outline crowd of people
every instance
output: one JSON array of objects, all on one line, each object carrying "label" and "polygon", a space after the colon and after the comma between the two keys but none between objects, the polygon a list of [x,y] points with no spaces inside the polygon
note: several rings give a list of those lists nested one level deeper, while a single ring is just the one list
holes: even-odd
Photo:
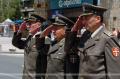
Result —
[{"label": "crowd of people", "polygon": [[[75,22],[68,18],[60,14],[56,14],[56,17],[54,17],[50,19],[46,19],[42,17],[35,14],[32,14],[30,18],[24,20],[24,21],[20,26],[18,29],[14,28],[14,35],[12,40],[12,44],[16,47],[20,49],[24,49],[24,64],[23,75],[22,79],[119,79],[120,77],[120,51],[119,38],[116,36],[112,35],[112,33],[107,30],[103,19],[104,19],[103,15],[104,13],[107,9],[104,8],[99,6],[95,6],[90,4],[84,3],[81,7],[81,11],[79,16]],[[22,39],[24,37],[27,39]]]}]

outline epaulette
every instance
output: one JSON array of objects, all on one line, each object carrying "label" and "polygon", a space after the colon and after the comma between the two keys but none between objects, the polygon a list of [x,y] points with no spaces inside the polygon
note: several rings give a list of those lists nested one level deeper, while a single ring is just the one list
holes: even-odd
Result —
[{"label": "epaulette", "polygon": [[112,35],[112,33],[110,31],[106,30],[105,29],[104,34],[107,35],[109,37],[113,36]]}]

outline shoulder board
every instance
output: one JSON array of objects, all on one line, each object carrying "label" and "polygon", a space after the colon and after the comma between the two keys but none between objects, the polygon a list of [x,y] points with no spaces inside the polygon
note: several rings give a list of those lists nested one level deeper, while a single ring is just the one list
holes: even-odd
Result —
[{"label": "shoulder board", "polygon": [[104,34],[107,35],[109,37],[111,37],[112,33],[110,31],[106,30],[105,29]]}]

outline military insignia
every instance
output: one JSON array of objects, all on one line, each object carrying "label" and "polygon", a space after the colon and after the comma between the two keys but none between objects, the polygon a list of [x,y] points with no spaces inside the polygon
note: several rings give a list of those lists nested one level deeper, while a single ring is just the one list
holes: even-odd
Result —
[{"label": "military insignia", "polygon": [[118,57],[120,54],[119,48],[117,47],[113,47],[112,50],[112,55],[116,57]]}]

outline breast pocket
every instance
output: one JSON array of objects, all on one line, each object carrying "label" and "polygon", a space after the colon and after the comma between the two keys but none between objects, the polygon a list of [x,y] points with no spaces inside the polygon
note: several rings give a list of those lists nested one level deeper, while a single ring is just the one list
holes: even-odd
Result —
[{"label": "breast pocket", "polygon": [[85,51],[84,52],[84,61],[83,62],[85,66],[87,71],[94,72],[100,71],[104,70],[104,51],[99,47],[93,47]]}]

